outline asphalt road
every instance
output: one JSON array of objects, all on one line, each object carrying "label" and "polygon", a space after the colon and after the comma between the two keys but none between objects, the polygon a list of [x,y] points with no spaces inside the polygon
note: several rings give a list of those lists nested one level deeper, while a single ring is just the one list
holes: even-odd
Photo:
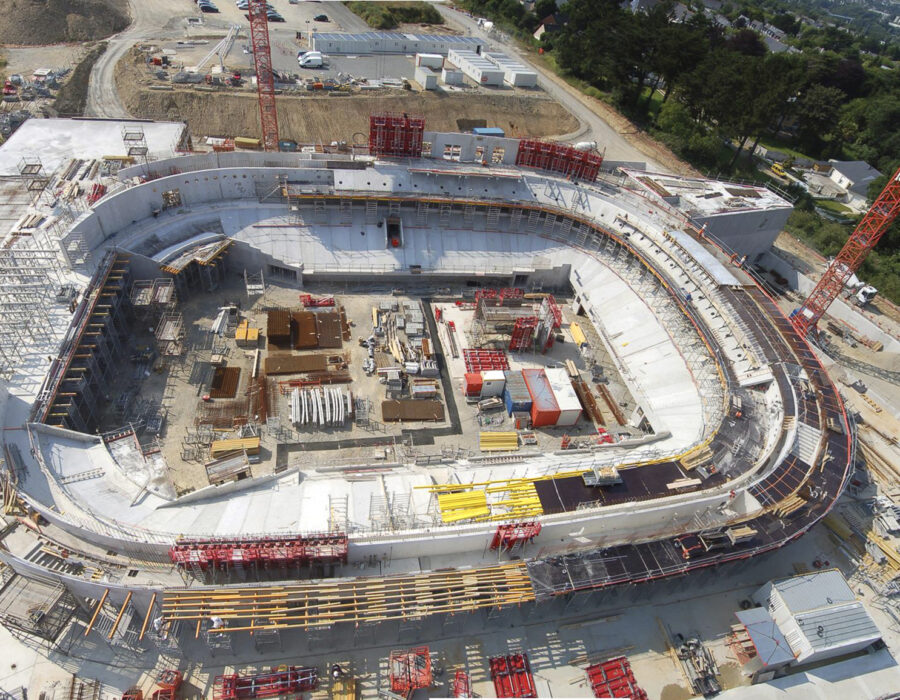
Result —
[{"label": "asphalt road", "polygon": [[119,97],[115,84],[115,68],[118,62],[132,46],[143,41],[168,37],[183,36],[184,28],[172,18],[179,16],[185,16],[192,8],[188,0],[155,0],[151,2],[142,2],[138,0],[128,0],[133,21],[127,29],[108,40],[108,47],[106,51],[95,64],[90,77],[85,116],[107,118],[127,118],[131,116],[125,108]]}]

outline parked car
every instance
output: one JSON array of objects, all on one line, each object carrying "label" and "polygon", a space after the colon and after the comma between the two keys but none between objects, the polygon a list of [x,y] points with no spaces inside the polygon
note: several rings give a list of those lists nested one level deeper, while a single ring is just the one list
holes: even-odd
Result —
[{"label": "parked car", "polygon": [[207,2],[205,3],[201,1],[198,5],[201,12],[210,13],[220,13],[219,9],[211,3]]},{"label": "parked car", "polygon": [[[245,11],[249,9],[249,0],[236,0],[236,5],[239,10]],[[267,11],[273,11],[275,10],[274,6],[267,2],[266,7]]]},{"label": "parked car", "polygon": [[314,21],[323,22],[328,22],[329,20],[326,14],[319,14],[314,17]]},{"label": "parked car", "polygon": [[267,18],[269,22],[285,22],[285,20],[278,12],[272,11],[267,12]]}]

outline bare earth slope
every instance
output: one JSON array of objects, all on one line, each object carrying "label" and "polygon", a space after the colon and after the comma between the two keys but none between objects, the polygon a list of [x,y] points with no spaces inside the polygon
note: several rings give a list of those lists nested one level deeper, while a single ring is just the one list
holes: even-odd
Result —
[{"label": "bare earth slope", "polygon": [[95,40],[105,38],[126,28],[130,21],[127,0],[3,0],[0,15],[0,44],[15,45],[34,45]]}]

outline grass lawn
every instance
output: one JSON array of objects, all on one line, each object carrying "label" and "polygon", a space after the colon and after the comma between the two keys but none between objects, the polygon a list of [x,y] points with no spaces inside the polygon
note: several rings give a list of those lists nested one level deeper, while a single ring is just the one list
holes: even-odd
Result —
[{"label": "grass lawn", "polygon": [[850,219],[854,219],[858,217],[858,214],[841,203],[828,199],[815,199],[815,206],[827,211],[835,215]]},{"label": "grass lawn", "polygon": [[777,150],[793,157],[809,160],[815,162],[816,159],[791,148],[777,139],[764,137],[759,140],[759,145],[771,150]]}]

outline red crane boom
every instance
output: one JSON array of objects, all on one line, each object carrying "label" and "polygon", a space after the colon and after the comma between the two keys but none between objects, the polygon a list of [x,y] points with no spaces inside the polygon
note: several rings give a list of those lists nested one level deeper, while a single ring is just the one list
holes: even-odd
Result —
[{"label": "red crane boom", "polygon": [[860,221],[844,246],[828,267],[821,279],[802,306],[791,314],[792,323],[799,334],[804,337],[814,328],[832,302],[839,296],[849,278],[856,272],[869,252],[873,248],[900,213],[900,169],[898,169],[865,215]]},{"label": "red crane boom", "polygon": [[263,146],[265,151],[277,151],[279,138],[274,83],[274,77],[269,39],[266,0],[250,0],[248,8],[250,21],[251,41],[256,71]]}]

